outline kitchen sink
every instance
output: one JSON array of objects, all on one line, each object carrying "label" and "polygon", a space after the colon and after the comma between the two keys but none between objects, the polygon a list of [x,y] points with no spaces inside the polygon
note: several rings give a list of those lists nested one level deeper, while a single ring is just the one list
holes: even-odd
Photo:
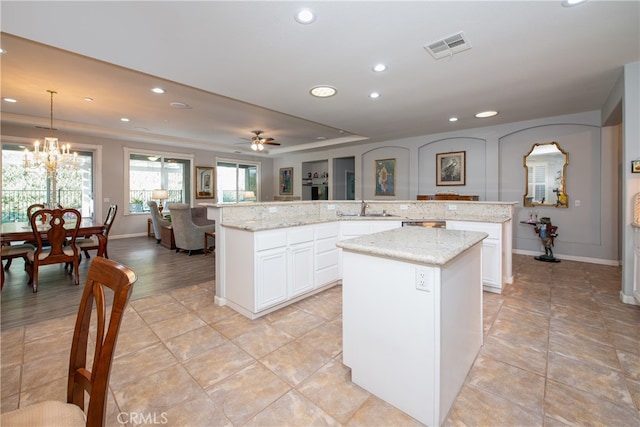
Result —
[{"label": "kitchen sink", "polygon": [[397,215],[395,215],[384,213],[368,213],[363,216],[365,217],[397,217]]}]

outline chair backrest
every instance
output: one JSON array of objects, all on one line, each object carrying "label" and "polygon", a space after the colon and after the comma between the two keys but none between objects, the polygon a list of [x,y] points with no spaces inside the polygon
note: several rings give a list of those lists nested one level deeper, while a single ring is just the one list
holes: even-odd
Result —
[{"label": "chair backrest", "polygon": [[[137,279],[136,274],[126,266],[102,257],[97,257],[91,262],[77,316],[71,350],[68,379],[67,402],[75,404],[84,410],[85,406],[85,392],[89,394],[89,400],[87,414],[87,426],[101,426],[105,424],[109,380],[111,367],[119,331],[126,306],[132,293],[133,285]],[[91,360],[87,354],[90,331],[95,334],[93,354],[93,363],[90,370],[87,366],[87,360]],[[109,296],[104,293],[109,288],[113,293],[112,304],[108,316],[106,302]],[[92,314],[96,315],[92,326]]]},{"label": "chair backrest", "polygon": [[27,209],[27,214],[29,221],[36,210],[44,209],[46,205],[42,204],[31,204]]},{"label": "chair backrest", "polygon": [[157,202],[153,201],[148,201],[147,203],[150,209],[150,214],[153,228],[156,239],[161,239],[161,227],[165,225],[170,225],[170,222],[162,218],[158,208]]},{"label": "chair backrest", "polygon": [[[171,224],[174,230],[174,236],[176,247],[185,249],[189,248],[190,235],[195,225],[192,220],[190,211],[190,207],[188,204],[180,203],[171,203],[167,206],[171,213]],[[198,239],[202,240],[202,235],[200,235]]]},{"label": "chair backrest", "polygon": [[[41,209],[33,212],[30,220],[36,243],[36,250],[33,257],[41,264],[47,264],[69,262],[73,262],[74,258],[78,258],[78,251],[75,245],[78,230],[81,224],[81,215],[79,211],[75,209],[70,208],[66,209]],[[44,250],[45,242],[48,247],[49,253],[47,257],[43,259],[39,259],[39,254]],[[72,249],[74,255],[68,255],[64,250],[70,248]],[[46,232],[46,238],[41,234]],[[68,237],[66,233],[71,232]]]},{"label": "chair backrest", "polygon": [[108,236],[109,232],[117,213],[117,205],[113,204],[109,206],[109,207],[106,218],[105,218],[103,235]]}]

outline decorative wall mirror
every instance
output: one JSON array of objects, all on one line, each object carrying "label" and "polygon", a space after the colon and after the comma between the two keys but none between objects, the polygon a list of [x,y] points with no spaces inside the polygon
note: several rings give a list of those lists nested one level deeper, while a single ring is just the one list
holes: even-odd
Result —
[{"label": "decorative wall mirror", "polygon": [[547,143],[538,143],[534,144],[531,150],[523,159],[523,166],[525,167],[526,181],[526,185],[523,205],[526,207],[537,206],[552,206],[566,208],[568,207],[568,197],[566,191],[566,167],[568,164],[568,154],[564,152],[556,142],[551,142]]}]

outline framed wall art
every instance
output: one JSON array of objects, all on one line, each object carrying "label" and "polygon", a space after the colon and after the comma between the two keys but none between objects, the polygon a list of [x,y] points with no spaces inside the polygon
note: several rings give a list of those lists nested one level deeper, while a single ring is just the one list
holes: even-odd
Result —
[{"label": "framed wall art", "polygon": [[288,167],[286,168],[280,168],[279,173],[279,195],[293,195],[293,167]]},{"label": "framed wall art", "polygon": [[213,175],[214,168],[206,166],[196,166],[195,175],[196,175],[195,196],[196,199],[210,199],[215,198],[215,190],[214,173]]},{"label": "framed wall art", "polygon": [[396,159],[389,159],[375,160],[375,196],[395,196],[395,169]]},{"label": "framed wall art", "polygon": [[440,153],[436,154],[436,186],[457,186],[466,185],[466,151],[460,151],[458,152]]},{"label": "framed wall art", "polygon": [[631,163],[631,169],[632,173],[640,173],[640,160],[632,160]]}]

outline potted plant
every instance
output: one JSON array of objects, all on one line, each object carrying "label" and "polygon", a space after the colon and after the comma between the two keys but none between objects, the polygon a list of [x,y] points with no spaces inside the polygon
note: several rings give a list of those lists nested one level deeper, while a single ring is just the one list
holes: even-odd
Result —
[{"label": "potted plant", "polygon": [[143,200],[139,198],[132,198],[130,201],[130,212],[143,212]]}]

